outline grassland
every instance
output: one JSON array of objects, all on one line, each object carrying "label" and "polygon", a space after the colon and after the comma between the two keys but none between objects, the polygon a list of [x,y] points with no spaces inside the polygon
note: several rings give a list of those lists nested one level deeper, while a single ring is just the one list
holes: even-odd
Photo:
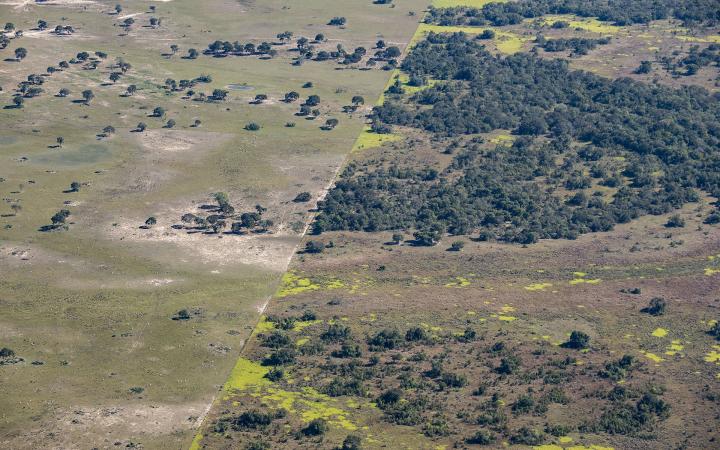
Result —
[{"label": "grassland", "polygon": [[[148,448],[240,448],[262,441],[274,448],[336,448],[349,434],[360,436],[364,448],[462,448],[478,427],[468,419],[496,393],[508,413],[521,392],[545,392],[541,383],[501,378],[483,395],[472,392],[496,375],[487,348],[501,341],[519,356],[527,373],[560,358],[573,358],[569,405],[553,405],[545,415],[512,417],[512,433],[522,426],[567,425],[569,432],[546,433],[540,449],[671,448],[711,448],[716,441],[720,371],[717,343],[705,333],[717,318],[719,240],[718,229],[701,225],[712,198],[684,208],[685,227],[671,232],[663,226],[668,217],[650,217],[575,241],[542,242],[528,248],[464,240],[464,251],[387,244],[386,234],[328,233],[321,240],[335,244],[318,255],[304,254],[294,257],[313,208],[353,150],[354,162],[390,155],[401,160],[450,162],[409,129],[382,136],[368,131],[363,117],[397,75],[409,95],[416,91],[398,71],[366,70],[313,61],[291,66],[294,53],[280,44],[276,58],[238,57],[181,59],[190,47],[202,50],[213,40],[275,42],[277,33],[288,30],[298,37],[325,33],[328,47],[372,47],[379,38],[402,49],[429,31],[480,33],[478,28],[417,24],[426,2],[408,0],[391,7],[364,2],[209,1],[199,5],[189,0],[153,3],[158,12],[150,13],[146,2],[132,0],[116,15],[110,2],[36,4],[18,1],[0,4],[0,17],[27,31],[40,19],[77,28],[70,38],[30,30],[0,53],[6,59],[21,45],[29,51],[23,62],[0,61],[0,102],[10,105],[15,84],[83,51],[108,53],[95,71],[74,65],[45,79],[43,96],[27,100],[23,108],[0,109],[1,192],[0,269],[0,347],[12,348],[23,362],[0,366],[0,443],[9,448],[143,447]],[[632,74],[638,60],[666,54],[685,42],[709,44],[713,30],[698,36],[665,21],[646,27],[615,27],[590,19],[550,17],[500,29],[487,45],[504,54],[529,50],[538,29],[552,37],[613,35],[612,44],[570,62],[573,66],[603,74],[714,88],[712,78]],[[584,430],[579,419],[593,420],[607,404],[592,399],[626,383],[632,387],[661,386],[672,414],[643,439]],[[422,381],[430,360],[442,357],[446,368],[467,377],[468,383],[458,389],[429,390],[438,417],[429,413],[415,426],[389,422],[376,399],[387,389],[397,387],[403,371]],[[200,213],[214,192],[227,192],[236,210],[249,211],[261,203],[275,224],[270,233],[240,235],[191,233],[173,228],[185,212]],[[365,395],[330,395],[326,389],[344,363],[329,351],[311,351],[331,325],[348,325],[361,353],[356,364],[384,374],[367,380]],[[271,380],[264,338],[278,330],[278,317],[297,317],[310,310],[315,318],[300,318],[286,330],[299,354],[280,379]],[[195,102],[162,88],[166,78],[190,79],[209,73],[213,81],[195,90],[229,89],[227,102]],[[384,329],[415,327],[425,331],[428,340],[376,353],[366,339]],[[250,410],[286,412],[265,429],[219,429],[217,425]],[[297,106],[280,101],[291,90],[321,96],[320,116],[313,121],[294,116]],[[632,376],[610,382],[593,374],[626,353],[638,360]],[[68,231],[38,232],[61,207],[72,211]],[[576,352],[560,347],[574,329],[590,335],[590,351]],[[654,297],[664,297],[670,305],[665,316],[653,317],[639,311]],[[108,83],[109,65],[119,57],[133,65],[118,83]],[[330,427],[322,436],[306,437],[300,430],[320,418]],[[363,96],[367,105],[350,114],[340,112],[355,94]],[[434,1],[433,6],[481,6],[487,1]],[[85,88],[96,93],[89,107],[77,101]],[[339,118],[340,124],[330,132],[319,129],[326,118]],[[514,136],[498,133],[484,137],[494,143],[511,141]],[[156,105],[168,110],[163,120],[147,117]],[[551,31],[550,22],[569,19],[571,28]],[[311,193],[311,204],[291,202],[300,191]],[[348,18],[344,27],[326,25],[335,15]],[[110,138],[97,136],[107,124],[117,128]],[[144,134],[130,131],[142,120],[150,126]],[[121,96],[130,83],[139,87],[134,97]],[[152,15],[163,19],[158,28],[145,26]],[[262,105],[250,105],[257,93],[269,96]],[[53,97],[62,86],[72,90],[68,98]],[[130,16],[137,22],[126,31],[119,24]],[[66,192],[72,181],[82,182],[80,192]],[[461,341],[468,327],[478,334],[473,340]],[[256,132],[243,129],[250,121],[262,125]],[[168,118],[178,122],[174,129],[162,128]],[[186,309],[191,319],[171,320]],[[177,55],[168,54],[171,43],[181,47]],[[158,224],[140,228],[150,215]],[[512,444],[502,436],[492,446]]]},{"label": "grassland", "polygon": [[[574,241],[544,241],[527,247],[500,245],[462,237],[462,251],[451,251],[445,239],[436,247],[417,247],[408,242],[393,245],[390,233],[333,232],[304,238],[330,244],[322,253],[296,256],[230,378],[196,438],[192,448],[277,448],[341,448],[348,436],[357,436],[363,448],[436,449],[476,447],[473,437],[478,430],[496,430],[489,448],[584,449],[711,448],[717,440],[718,388],[717,342],[707,334],[717,314],[718,229],[701,223],[716,199],[706,197],[679,212],[686,223],[682,229],[666,228],[669,215],[645,217],[609,232],[582,236]],[[513,27],[493,28],[497,36],[487,45],[505,54],[528,50],[538,28],[554,37],[612,35],[616,45],[641,46],[640,27],[616,27],[591,19],[550,17]],[[358,140],[351,161],[360,165],[369,161],[444,167],[450,158],[437,152],[441,144],[429,142],[410,128],[396,127],[384,142],[365,130]],[[638,434],[608,433],[594,426],[613,405],[604,400],[623,389],[636,392],[649,388],[669,404],[671,413]],[[560,384],[570,399],[528,414],[515,407],[524,395],[541,400],[554,390],[546,369],[563,366]],[[631,68],[591,55],[570,60],[573,67],[596,71],[595,62],[614,66],[603,73],[613,77],[631,74]],[[498,361],[508,349],[521,360],[520,376],[498,376]],[[633,358],[633,371],[613,380],[599,375],[624,354]],[[412,42],[417,42],[427,31],[481,33],[477,27],[444,27],[420,24]],[[654,23],[653,39],[663,39],[664,50],[678,45],[678,40],[666,33],[672,23]],[[573,330],[588,334],[592,345],[580,351],[564,347]],[[271,339],[286,336],[292,361],[276,364],[277,349]],[[652,298],[665,298],[669,307],[664,315],[654,316],[643,312]],[[257,428],[240,415],[251,411],[275,414],[269,422]],[[389,330],[398,331],[398,342],[384,349],[375,337]],[[394,409],[383,405],[384,393],[400,388],[403,395]],[[511,143],[515,136],[498,132],[481,137],[491,144]],[[524,427],[543,436],[536,444],[521,443],[518,436]],[[489,405],[507,420],[495,429],[486,417]],[[318,436],[304,430],[317,419],[323,419],[328,429]],[[570,30],[549,31],[551,21],[571,20]],[[661,80],[673,84],[707,84],[704,79],[676,80]],[[412,417],[404,405],[422,404],[420,418]],[[400,72],[396,72],[408,96],[415,92]],[[433,2],[435,6],[454,6],[464,2]],[[345,328],[348,338],[329,338]],[[436,362],[443,367],[442,375],[432,374]],[[445,378],[466,380],[453,387]],[[593,185],[609,197],[614,193]],[[423,338],[407,338],[411,331]],[[281,366],[281,375],[270,373]]]},{"label": "grassland", "polygon": [[[315,202],[333,178],[364,124],[362,109],[349,115],[340,111],[357,94],[373,104],[390,74],[381,70],[358,70],[328,62],[291,66],[293,55],[281,46],[277,58],[240,57],[183,59],[189,47],[203,50],[213,39],[276,42],[276,34],[290,29],[296,36],[326,34],[329,46],[370,47],[380,38],[403,48],[417,26],[409,11],[423,8],[418,1],[393,8],[350,1],[289,4],[281,1],[255,2],[209,1],[199,7],[195,1],[158,2],[153,13],[145,1],[123,1],[123,11],[117,15],[111,2],[33,4],[27,1],[0,4],[0,17],[26,32],[0,54],[11,59],[15,48],[25,47],[29,55],[20,62],[0,61],[0,103],[11,106],[13,87],[32,73],[39,73],[84,51],[107,53],[95,70],[84,70],[79,63],[45,78],[43,95],[27,100],[23,108],[0,109],[3,213],[0,235],[1,298],[0,343],[25,361],[0,367],[4,394],[0,403],[0,441],[7,448],[65,448],[140,444],[147,448],[180,448],[189,445],[195,428],[225,380],[268,298],[275,290],[309,217],[308,205],[290,202],[298,192],[309,191]],[[239,212],[262,204],[275,225],[269,234],[211,235],[172,229],[184,212],[198,213],[214,192],[225,192]],[[207,73],[213,82],[195,87],[195,91],[229,90],[228,101],[195,102],[162,87],[166,79],[190,79]],[[278,101],[292,90],[321,96],[320,117],[312,121],[294,116],[297,106]],[[38,231],[63,207],[71,211],[68,231]],[[62,37],[33,29],[38,20],[74,26],[75,35]],[[110,65],[120,58],[133,66],[117,83],[109,83]],[[322,131],[319,125],[332,116],[341,121],[333,131]],[[349,22],[342,28],[325,25],[333,16],[346,16]],[[89,106],[76,101],[85,88],[96,94]],[[147,117],[157,105],[168,111],[163,119]],[[262,106],[249,104],[258,93],[269,96]],[[190,320],[171,320],[181,309],[190,312]],[[97,137],[108,124],[117,130],[108,137]],[[140,228],[150,215],[158,221],[151,229]],[[250,121],[262,125],[257,133],[243,129]],[[160,27],[147,27],[150,16],[162,18]],[[135,96],[123,96],[130,83],[139,87]],[[144,133],[131,132],[140,121],[149,124]],[[67,192],[72,181],[81,182],[80,192]],[[127,31],[120,25],[127,17],[136,21]],[[72,91],[68,97],[53,96],[63,87]],[[169,118],[178,123],[173,129],[162,128]],[[181,48],[175,56],[170,53],[171,43]],[[246,90],[232,90],[234,84],[247,85]],[[57,136],[65,138],[62,147],[55,146]],[[189,126],[199,118],[201,127]]]}]

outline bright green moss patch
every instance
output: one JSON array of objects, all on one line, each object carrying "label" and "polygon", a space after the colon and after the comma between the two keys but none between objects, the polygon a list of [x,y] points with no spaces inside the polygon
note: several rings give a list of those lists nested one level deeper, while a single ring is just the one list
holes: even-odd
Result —
[{"label": "bright green moss patch", "polygon": [[261,333],[270,331],[274,329],[275,327],[274,323],[267,320],[267,317],[263,315],[260,319],[253,332],[254,333]]},{"label": "bright green moss patch", "polygon": [[504,54],[513,54],[521,51],[523,46],[529,39],[511,32],[495,30],[496,37],[494,41],[498,50]]},{"label": "bright green moss patch", "polygon": [[655,354],[641,350],[640,353],[644,356],[653,361],[657,363],[664,361],[665,360],[661,357]]},{"label": "bright green moss patch", "polygon": [[663,337],[667,336],[668,332],[666,329],[662,328],[656,328],[651,334],[652,336],[657,337]]},{"label": "bright green moss patch", "polygon": [[[705,358],[703,359],[707,362],[720,364],[720,354],[717,350],[713,350],[706,354]],[[718,348],[720,350],[720,346],[713,346]]]},{"label": "bright green moss patch", "polygon": [[569,283],[570,285],[585,284],[599,284],[601,281],[601,279],[590,279],[584,278],[588,275],[584,272],[573,272],[574,279],[570,280]]},{"label": "bright green moss patch", "polygon": [[275,407],[285,409],[290,413],[298,416],[306,423],[316,419],[324,419],[330,424],[349,431],[354,431],[359,428],[347,418],[348,413],[344,410],[336,406],[338,402],[310,387],[305,387],[300,391],[290,391],[273,388],[268,388],[261,394],[253,394],[256,396],[260,396],[263,400],[273,404]]},{"label": "bright green moss patch", "polygon": [[204,436],[200,433],[198,433],[194,438],[189,448],[189,450],[200,450],[200,444]]},{"label": "bright green moss patch", "polygon": [[265,377],[269,369],[245,358],[241,357],[237,362],[224,386],[225,391],[232,391],[237,390],[242,391],[251,388],[257,388],[271,384]]},{"label": "bright green moss patch", "polygon": [[669,356],[673,356],[680,352],[684,350],[684,344],[683,346],[680,340],[673,340],[669,346],[668,346],[666,351],[665,354]]},{"label": "bright green moss patch", "polygon": [[353,147],[352,151],[357,151],[370,149],[380,147],[386,143],[402,140],[404,136],[396,133],[382,134],[375,133],[371,131],[369,126],[366,126],[358,137]]},{"label": "bright green moss patch", "polygon": [[471,285],[470,281],[466,278],[458,276],[459,277],[455,277],[454,281],[445,284],[445,287],[465,287]]},{"label": "bright green moss patch", "polygon": [[560,21],[567,22],[572,29],[580,29],[591,32],[601,34],[615,34],[621,31],[622,27],[603,22],[595,18],[582,18],[572,15],[547,15],[540,19],[541,23],[548,26]]},{"label": "bright green moss patch", "polygon": [[409,75],[405,73],[401,72],[397,77],[400,81],[404,90],[406,95],[411,95],[422,90],[429,88],[437,84],[441,80],[430,79],[426,80],[426,84],[419,86],[413,86],[409,84]]},{"label": "bright green moss patch", "polygon": [[322,320],[313,320],[309,321],[305,321],[295,322],[294,326],[293,326],[292,330],[298,332],[308,327],[322,322]]},{"label": "bright green moss patch", "polygon": [[336,289],[344,287],[346,285],[340,280],[334,279],[321,283],[317,281],[314,281],[309,278],[302,277],[293,272],[287,272],[282,278],[282,283],[276,294],[278,298],[286,297],[291,295],[295,295],[307,292],[316,291],[323,289]]},{"label": "bright green moss patch", "polygon": [[548,288],[553,286],[552,283],[535,283],[524,287],[524,289],[528,290],[529,291],[542,291]]}]

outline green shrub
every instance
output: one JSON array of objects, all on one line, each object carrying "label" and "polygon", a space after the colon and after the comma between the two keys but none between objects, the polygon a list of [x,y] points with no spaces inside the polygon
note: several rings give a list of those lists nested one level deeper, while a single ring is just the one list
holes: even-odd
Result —
[{"label": "green shrub", "polygon": [[536,446],[542,444],[545,438],[544,433],[538,430],[533,429],[528,427],[522,427],[512,434],[509,441],[513,444],[521,445]]},{"label": "green shrub", "polygon": [[320,337],[324,342],[340,342],[350,338],[352,334],[350,328],[344,325],[340,324],[331,324],[326,331],[321,334]]},{"label": "green shrub", "polygon": [[654,316],[659,316],[664,314],[667,306],[666,302],[663,298],[657,297],[652,298],[648,306],[640,311]]},{"label": "green shrub", "polygon": [[492,444],[496,441],[496,437],[491,432],[484,430],[480,430],[465,440],[468,444],[477,445],[488,445]]},{"label": "green shrub", "polygon": [[400,346],[402,342],[402,337],[398,331],[394,329],[385,329],[380,331],[371,337],[368,338],[367,342],[371,351],[375,351],[385,349],[394,349]]},{"label": "green shrub", "polygon": [[589,347],[590,337],[586,333],[579,331],[575,330],[571,332],[569,340],[563,344],[563,348],[578,349],[585,349]]},{"label": "green shrub", "polygon": [[281,348],[273,352],[262,361],[262,365],[267,366],[289,365],[295,363],[296,352],[294,348]]},{"label": "green shrub", "polygon": [[323,418],[319,418],[311,421],[306,427],[302,429],[302,433],[307,436],[319,436],[324,434],[327,432],[328,428],[327,422]]}]

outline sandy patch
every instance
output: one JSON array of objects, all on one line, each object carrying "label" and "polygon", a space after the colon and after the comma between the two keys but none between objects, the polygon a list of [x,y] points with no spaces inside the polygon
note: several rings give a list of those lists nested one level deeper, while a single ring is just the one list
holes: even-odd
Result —
[{"label": "sandy patch", "polygon": [[[269,270],[281,272],[285,270],[300,238],[299,234],[288,232],[273,234],[246,234],[238,235],[227,233],[212,234],[171,228],[171,224],[180,222],[176,214],[167,214],[168,221],[173,218],[172,223],[164,225],[159,224],[149,229],[141,229],[142,218],[114,220],[119,225],[108,227],[111,239],[148,243],[172,245],[176,250],[168,252],[183,255],[179,261],[213,266],[250,265],[259,266]],[[161,224],[166,214],[156,216]]]},{"label": "sandy patch", "polygon": [[131,441],[142,440],[142,435],[150,435],[159,436],[176,434],[196,427],[198,419],[204,412],[207,402],[199,402],[178,405],[166,404],[147,404],[95,407],[78,406],[57,412],[55,416],[44,422],[41,428],[30,429],[18,435],[8,437],[4,442],[5,448],[33,448],[56,449],[94,448],[109,448],[118,447],[116,443],[121,441],[123,449]]},{"label": "sandy patch", "polygon": [[206,132],[192,132],[176,130],[149,130],[141,133],[134,133],[138,141],[143,149],[155,155],[161,155],[165,153],[180,153],[190,151],[194,146],[205,145],[212,143],[215,146],[233,137],[229,134]]}]

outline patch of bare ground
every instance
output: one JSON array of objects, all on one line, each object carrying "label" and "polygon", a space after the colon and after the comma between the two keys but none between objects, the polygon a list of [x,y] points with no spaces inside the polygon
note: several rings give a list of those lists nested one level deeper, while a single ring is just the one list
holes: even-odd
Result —
[{"label": "patch of bare ground", "polygon": [[[255,234],[251,233],[240,235],[224,232],[212,233],[197,230],[184,230],[173,229],[171,225],[157,225],[150,229],[139,228],[145,219],[139,218],[120,218],[115,220],[118,226],[108,226],[109,238],[144,243],[152,243],[172,246],[182,255],[179,259],[183,262],[189,262],[221,266],[242,265],[255,265],[274,271],[284,271],[299,239],[299,235],[291,233],[265,234]],[[160,214],[157,220],[162,221],[166,218],[175,217],[174,222],[179,222],[175,214]]]},{"label": "patch of bare ground", "polygon": [[198,402],[186,404],[152,404],[138,402],[119,405],[93,406],[81,405],[71,408],[56,411],[52,419],[45,422],[42,428],[33,428],[13,436],[5,436],[2,441],[5,448],[41,448],[57,450],[65,449],[129,447],[131,443],[140,444],[149,436],[157,442],[161,442],[163,436],[167,439],[166,444],[172,442],[177,446],[181,446],[181,442],[174,442],[176,435],[197,426],[197,422],[206,408],[206,402]]}]

